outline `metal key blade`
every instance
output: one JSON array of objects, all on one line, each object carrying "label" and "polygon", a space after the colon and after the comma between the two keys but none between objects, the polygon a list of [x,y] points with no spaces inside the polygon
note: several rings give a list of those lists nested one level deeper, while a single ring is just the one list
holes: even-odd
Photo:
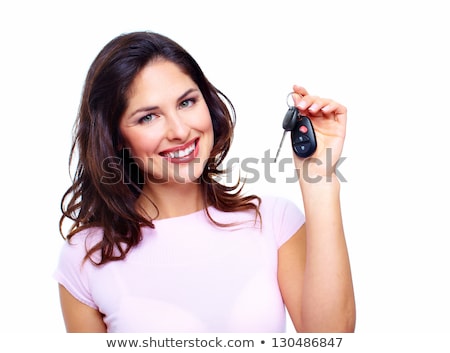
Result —
[{"label": "metal key blade", "polygon": [[276,163],[278,157],[282,146],[285,138],[285,136],[287,132],[287,131],[286,129],[283,133],[278,149],[274,160],[273,162]]}]

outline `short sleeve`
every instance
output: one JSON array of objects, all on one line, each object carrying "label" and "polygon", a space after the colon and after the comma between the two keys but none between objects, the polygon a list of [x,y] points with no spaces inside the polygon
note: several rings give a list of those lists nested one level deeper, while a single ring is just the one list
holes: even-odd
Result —
[{"label": "short sleeve", "polygon": [[285,242],[291,238],[305,222],[305,217],[303,213],[295,203],[287,199],[279,197],[265,197],[262,202],[261,207],[266,215],[263,219],[263,223],[268,220],[272,221],[271,226],[273,230],[278,248],[282,246]]},{"label": "short sleeve", "polygon": [[98,309],[98,308],[92,298],[89,287],[89,273],[92,266],[89,260],[85,261],[84,258],[86,254],[86,247],[85,240],[86,238],[84,234],[79,233],[73,237],[70,241],[66,241],[63,245],[61,249],[58,263],[55,271],[53,277],[73,295],[79,301],[93,308]]}]

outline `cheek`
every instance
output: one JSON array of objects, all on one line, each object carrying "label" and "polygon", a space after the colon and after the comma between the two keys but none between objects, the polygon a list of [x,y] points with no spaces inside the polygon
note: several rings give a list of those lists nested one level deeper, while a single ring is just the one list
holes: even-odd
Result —
[{"label": "cheek", "polygon": [[198,120],[196,129],[203,132],[203,133],[211,135],[212,140],[213,138],[214,133],[213,129],[212,120],[207,107],[205,107],[202,114],[203,118]]},{"label": "cheek", "polygon": [[212,122],[213,121],[209,120],[203,124],[202,128],[205,134],[209,135],[212,140],[214,138],[214,134]]},{"label": "cheek", "polygon": [[132,156],[136,158],[143,158],[151,155],[155,153],[159,144],[158,139],[154,136],[148,136],[144,134],[131,134],[123,138],[126,140],[125,147],[129,149]]}]

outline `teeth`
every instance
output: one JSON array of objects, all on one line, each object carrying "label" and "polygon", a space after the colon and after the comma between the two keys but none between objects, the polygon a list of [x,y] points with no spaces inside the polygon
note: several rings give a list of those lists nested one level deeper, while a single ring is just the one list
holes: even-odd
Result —
[{"label": "teeth", "polygon": [[165,155],[171,158],[182,158],[190,154],[194,151],[195,147],[195,143],[192,144],[192,145],[182,150],[179,150],[167,153]]}]

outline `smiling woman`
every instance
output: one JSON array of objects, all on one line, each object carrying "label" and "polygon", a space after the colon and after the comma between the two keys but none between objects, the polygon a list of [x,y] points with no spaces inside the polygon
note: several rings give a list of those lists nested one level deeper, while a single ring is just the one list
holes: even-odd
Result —
[{"label": "smiling woman", "polygon": [[[206,103],[201,92],[195,82],[176,65],[169,61],[160,59],[151,62],[141,70],[132,83],[128,100],[128,105],[120,122],[120,132],[123,139],[123,145],[130,150],[133,157],[138,163],[141,170],[153,180],[163,181],[167,183],[181,183],[183,188],[191,188],[190,182],[194,182],[199,179],[208,160],[213,146],[214,135],[211,117]],[[144,185],[144,194],[153,198],[157,197],[155,188],[159,185]],[[164,187],[164,199],[168,198],[167,189],[173,189]],[[198,205],[201,201],[201,195],[199,194]]]},{"label": "smiling woman", "polygon": [[[323,168],[312,168],[319,182],[312,184],[300,177],[299,185],[304,197],[306,218],[293,203],[282,198],[242,195],[242,185],[226,186],[217,181],[217,177],[225,173],[220,167],[230,148],[234,125],[234,108],[227,98],[209,82],[196,62],[183,48],[165,36],[148,32],[136,32],[119,36],[107,44],[93,62],[87,76],[77,121],[71,159],[77,149],[79,157],[74,181],[63,197],[60,228],[67,219],[73,222],[62,248],[55,276],[59,284],[61,307],[68,332],[283,332],[286,327],[285,307],[298,331],[353,331],[355,315],[352,281],[340,211],[338,179],[324,174]],[[325,161],[331,148],[335,161],[339,158],[345,134],[346,108],[331,100],[309,95],[303,87],[294,86],[294,100],[299,112],[310,117],[314,124],[319,144],[313,158]],[[308,161],[295,157],[296,168],[304,168]]]}]

